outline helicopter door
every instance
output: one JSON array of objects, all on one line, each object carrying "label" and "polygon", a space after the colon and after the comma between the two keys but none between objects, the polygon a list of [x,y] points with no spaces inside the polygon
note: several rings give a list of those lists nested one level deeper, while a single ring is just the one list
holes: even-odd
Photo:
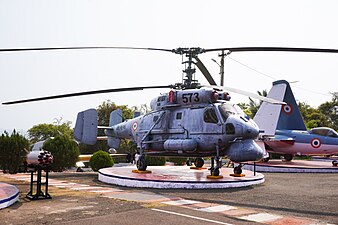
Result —
[{"label": "helicopter door", "polygon": [[203,133],[218,133],[216,134],[222,133],[222,128],[220,119],[218,117],[217,112],[215,107],[206,107],[203,112]]},{"label": "helicopter door", "polygon": [[208,107],[204,108],[194,108],[190,109],[189,115],[190,119],[189,122],[190,126],[186,125],[187,128],[188,126],[191,133],[192,134],[218,134],[222,133],[222,128],[220,120],[218,117],[217,112],[214,107]]},{"label": "helicopter door", "polygon": [[186,118],[184,116],[184,110],[175,110],[170,113],[169,126],[169,132],[172,134],[182,134],[185,132],[184,127],[184,122]]}]

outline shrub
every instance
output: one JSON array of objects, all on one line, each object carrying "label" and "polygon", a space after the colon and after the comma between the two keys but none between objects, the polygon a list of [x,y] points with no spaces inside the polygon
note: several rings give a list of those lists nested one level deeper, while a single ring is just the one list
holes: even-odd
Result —
[{"label": "shrub", "polygon": [[157,157],[147,156],[145,157],[146,163],[149,166],[161,166],[165,165],[166,161],[165,157]]},{"label": "shrub", "polygon": [[97,171],[102,168],[109,167],[113,166],[114,165],[114,161],[110,154],[104,151],[100,150],[96,152],[95,152],[91,158],[90,160],[90,164],[91,168],[95,171]]},{"label": "shrub", "polygon": [[53,162],[51,166],[51,170],[54,171],[60,172],[66,169],[67,168],[75,166],[75,165],[78,160],[79,154],[80,154],[78,146],[76,142],[75,142],[71,139],[65,136],[61,135],[60,135],[48,140],[44,143],[43,148],[45,150],[50,151],[53,156]]},{"label": "shrub", "polygon": [[13,174],[18,172],[19,168],[23,163],[27,154],[27,150],[29,147],[29,143],[27,139],[23,136],[19,134],[14,130],[10,137],[8,133],[2,134],[0,137],[0,167],[5,171],[3,172],[8,172]]}]

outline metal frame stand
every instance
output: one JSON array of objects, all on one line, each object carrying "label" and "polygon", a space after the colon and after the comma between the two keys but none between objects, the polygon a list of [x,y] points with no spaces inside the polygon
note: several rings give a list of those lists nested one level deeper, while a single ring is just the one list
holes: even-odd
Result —
[{"label": "metal frame stand", "polygon": [[[33,171],[31,171],[31,177],[30,190],[25,197],[31,200],[52,199],[50,198],[53,198],[49,195],[48,190],[48,177],[49,169],[48,167],[44,169],[46,173],[45,178],[45,182],[43,182],[41,181],[42,175],[42,171],[43,169],[39,166]],[[34,174],[36,170],[37,172],[37,180],[34,180]],[[36,183],[36,192],[34,193],[33,191],[34,187],[34,183]],[[45,185],[45,192],[42,191],[42,185]]]}]

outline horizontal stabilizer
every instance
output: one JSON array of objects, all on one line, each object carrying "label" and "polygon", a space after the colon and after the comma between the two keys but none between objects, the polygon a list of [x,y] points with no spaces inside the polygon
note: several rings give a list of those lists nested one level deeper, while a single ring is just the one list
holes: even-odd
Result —
[{"label": "horizontal stabilizer", "polygon": [[82,143],[90,145],[94,145],[96,143],[97,137],[98,116],[97,111],[94,109],[88,109],[88,110],[81,112],[79,112],[77,117],[76,124],[74,130],[74,138],[78,141]]}]

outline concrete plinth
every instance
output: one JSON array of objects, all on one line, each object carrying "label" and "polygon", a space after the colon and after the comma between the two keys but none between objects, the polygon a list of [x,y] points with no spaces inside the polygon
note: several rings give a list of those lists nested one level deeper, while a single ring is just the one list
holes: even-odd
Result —
[{"label": "concrete plinth", "polygon": [[125,167],[116,167],[106,168],[99,170],[99,180],[106,183],[130,187],[153,188],[163,188],[194,189],[203,189],[226,188],[232,188],[249,186],[259,184],[264,182],[264,175],[259,173],[254,174],[252,171],[244,170],[242,172],[247,175],[243,177],[233,177],[229,175],[233,173],[233,168],[222,168],[220,173],[224,178],[216,179],[210,179],[206,177],[211,174],[209,170],[193,170],[186,166],[148,166],[147,169],[153,172],[149,173],[132,173],[136,166],[129,166]]},{"label": "concrete plinth", "polygon": [[[294,160],[290,161],[274,160],[269,160],[269,162],[265,163],[256,163],[256,171],[261,172],[271,172],[304,173],[338,173],[338,167],[333,166],[331,161],[325,161],[303,160]],[[249,163],[242,168],[250,170],[254,171],[254,165],[253,163]]]},{"label": "concrete plinth", "polygon": [[18,201],[19,196],[19,192],[18,188],[12,185],[5,183],[1,183],[0,181],[0,209],[5,208],[13,204],[17,201]]}]

